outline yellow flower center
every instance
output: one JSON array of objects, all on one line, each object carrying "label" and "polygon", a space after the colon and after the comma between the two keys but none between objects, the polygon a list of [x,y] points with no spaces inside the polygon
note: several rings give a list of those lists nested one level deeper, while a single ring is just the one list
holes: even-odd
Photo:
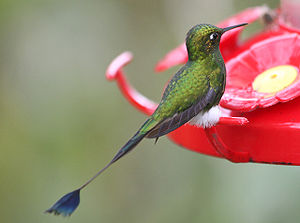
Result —
[{"label": "yellow flower center", "polygon": [[298,69],[293,66],[289,65],[280,65],[282,66],[277,66],[269,69],[258,75],[255,79],[252,84],[253,89],[258,92],[263,93],[275,93],[282,90],[294,82],[298,75]]}]

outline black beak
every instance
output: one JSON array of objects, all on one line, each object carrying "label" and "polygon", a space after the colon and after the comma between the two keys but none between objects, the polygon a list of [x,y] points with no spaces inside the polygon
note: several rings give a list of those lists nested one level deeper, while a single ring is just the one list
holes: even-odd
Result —
[{"label": "black beak", "polygon": [[225,32],[232,29],[242,26],[248,25],[248,23],[242,23],[242,24],[231,26],[224,28],[223,27],[223,32]]}]

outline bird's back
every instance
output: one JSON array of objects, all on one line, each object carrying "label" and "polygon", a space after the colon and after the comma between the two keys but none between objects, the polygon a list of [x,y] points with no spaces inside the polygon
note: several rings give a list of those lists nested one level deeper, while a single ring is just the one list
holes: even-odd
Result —
[{"label": "bird's back", "polygon": [[179,113],[185,110],[191,106],[201,98],[205,96],[208,92],[210,88],[214,88],[217,92],[220,88],[224,88],[223,81],[219,81],[225,78],[225,73],[219,63],[209,58],[207,60],[197,61],[189,61],[173,76],[164,92],[163,96],[160,103],[158,107],[152,116],[156,120],[162,120],[166,118],[172,117],[175,113]]}]

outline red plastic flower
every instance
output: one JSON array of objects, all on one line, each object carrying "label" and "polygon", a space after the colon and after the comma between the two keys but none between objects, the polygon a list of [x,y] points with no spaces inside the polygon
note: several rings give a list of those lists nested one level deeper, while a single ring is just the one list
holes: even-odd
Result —
[{"label": "red plastic flower", "polygon": [[276,71],[280,72],[280,65],[292,65],[297,71],[300,64],[300,36],[296,33],[285,33],[280,35],[270,35],[270,37],[264,40],[251,45],[250,48],[245,50],[237,56],[226,63],[227,73],[227,81],[226,90],[221,102],[222,107],[234,110],[243,111],[250,111],[258,107],[265,108],[280,102],[285,102],[291,100],[300,95],[300,82],[299,75],[294,79],[290,85],[272,93],[263,93],[255,91],[252,86],[256,77],[265,71],[271,68],[274,75],[270,78],[276,78]]}]

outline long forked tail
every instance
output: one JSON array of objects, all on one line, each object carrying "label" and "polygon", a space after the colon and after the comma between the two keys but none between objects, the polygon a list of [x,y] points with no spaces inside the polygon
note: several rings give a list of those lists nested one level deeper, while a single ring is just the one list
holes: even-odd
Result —
[{"label": "long forked tail", "polygon": [[111,165],[133,149],[134,149],[137,144],[148,134],[149,130],[151,130],[153,125],[156,123],[152,120],[147,120],[137,133],[121,148],[109,163],[85,183],[77,189],[65,195],[56,202],[52,207],[45,211],[47,213],[53,213],[56,215],[70,216],[75,210],[78,206],[80,202],[80,191],[84,188],[103,172]]}]

